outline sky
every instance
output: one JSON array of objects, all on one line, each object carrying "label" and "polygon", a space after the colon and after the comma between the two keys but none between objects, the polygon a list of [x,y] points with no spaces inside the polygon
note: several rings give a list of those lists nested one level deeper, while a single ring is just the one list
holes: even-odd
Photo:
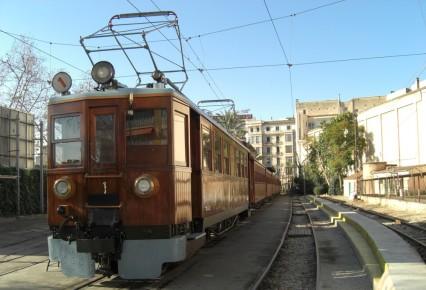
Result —
[{"label": "sky", "polygon": [[[84,72],[90,71],[91,65],[83,49],[78,46],[80,37],[88,35],[105,26],[114,14],[138,12],[132,4],[142,11],[172,10],[178,15],[184,53],[196,67],[186,60],[189,79],[182,91],[195,102],[208,99],[229,98],[234,100],[237,110],[249,110],[256,118],[265,120],[289,117],[293,115],[295,100],[308,101],[340,98],[344,100],[356,97],[386,95],[391,91],[410,86],[418,75],[421,79],[426,78],[426,0],[233,0],[187,0],[177,1],[155,0],[77,0],[70,1],[54,0],[16,0],[12,1],[0,1],[0,29],[7,32],[27,36],[36,47],[78,68],[73,67],[39,51],[48,72],[67,71],[75,81],[84,77]],[[117,76],[121,82],[133,87],[134,81],[119,77],[130,73],[122,61],[102,53],[99,58],[112,61],[117,70]],[[7,34],[0,32],[0,59],[10,50],[15,40]],[[161,52],[174,59],[176,52],[172,46],[165,44]],[[419,54],[415,56],[353,60],[349,59],[402,55]],[[273,18],[292,15],[270,22],[266,6]],[[223,29],[228,31],[211,34],[203,34]],[[200,74],[199,68],[213,69]],[[227,27],[244,26],[239,29],[227,30]],[[75,46],[54,44],[67,43]],[[255,22],[262,23],[245,26]],[[335,62],[330,60],[349,60]]]}]

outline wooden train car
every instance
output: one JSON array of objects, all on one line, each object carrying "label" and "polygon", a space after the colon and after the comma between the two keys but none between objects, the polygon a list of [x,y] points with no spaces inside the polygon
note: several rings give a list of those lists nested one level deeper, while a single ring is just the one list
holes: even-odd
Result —
[{"label": "wooden train car", "polygon": [[108,273],[117,273],[125,279],[143,279],[160,277],[164,263],[182,261],[203,244],[207,234],[218,234],[234,223],[237,216],[279,191],[279,180],[254,159],[247,148],[179,92],[159,86],[161,88],[123,88],[111,87],[103,90],[74,95],[67,95],[51,98],[48,109],[49,126],[48,197],[48,222],[53,235],[48,238],[50,259],[60,261],[62,270],[66,275],[86,277],[95,274],[95,262],[100,266],[99,270]]}]

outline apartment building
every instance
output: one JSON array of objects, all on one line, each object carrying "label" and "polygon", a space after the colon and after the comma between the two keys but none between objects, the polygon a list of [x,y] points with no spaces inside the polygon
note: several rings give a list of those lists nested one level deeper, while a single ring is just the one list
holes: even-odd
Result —
[{"label": "apartment building", "polygon": [[267,167],[274,167],[281,180],[284,189],[289,188],[292,183],[295,171],[295,122],[294,118],[289,118],[285,119],[264,121],[253,119],[245,119],[246,141],[249,143],[256,149],[258,162],[259,161]]}]

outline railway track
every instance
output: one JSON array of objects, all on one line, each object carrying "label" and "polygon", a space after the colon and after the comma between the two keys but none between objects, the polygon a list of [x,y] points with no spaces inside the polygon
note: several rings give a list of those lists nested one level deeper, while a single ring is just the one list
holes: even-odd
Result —
[{"label": "railway track", "polygon": [[317,275],[318,259],[315,236],[311,226],[312,222],[303,205],[304,198],[293,198],[291,208],[292,208],[291,217],[285,229],[281,240],[268,266],[262,274],[257,280],[252,289],[315,289]]},{"label": "railway track", "polygon": [[321,197],[327,200],[331,201],[356,210],[359,213],[363,215],[373,219],[379,222],[388,228],[394,231],[398,234],[413,246],[418,252],[426,264],[426,228],[413,224],[408,221],[404,220],[388,215],[370,210],[368,210],[358,206],[345,203],[345,202],[328,197]]}]

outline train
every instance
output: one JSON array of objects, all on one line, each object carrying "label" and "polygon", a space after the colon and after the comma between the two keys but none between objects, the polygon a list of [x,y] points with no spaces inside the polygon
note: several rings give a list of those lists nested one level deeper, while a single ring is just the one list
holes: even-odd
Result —
[{"label": "train", "polygon": [[101,61],[93,65],[91,74],[98,87],[94,90],[76,94],[68,93],[72,80],[68,74],[61,72],[54,76],[51,84],[60,95],[51,98],[48,105],[48,172],[47,183],[48,205],[48,223],[51,234],[48,238],[49,260],[60,262],[62,272],[67,276],[92,277],[97,271],[108,275],[116,274],[125,279],[153,279],[161,276],[165,265],[185,260],[203,246],[208,238],[222,233],[234,225],[239,217],[281,191],[280,179],[257,161],[254,155],[243,142],[229,133],[211,116],[200,109],[165,77],[154,78],[155,82],[144,87],[127,88],[116,81],[112,63]]}]

